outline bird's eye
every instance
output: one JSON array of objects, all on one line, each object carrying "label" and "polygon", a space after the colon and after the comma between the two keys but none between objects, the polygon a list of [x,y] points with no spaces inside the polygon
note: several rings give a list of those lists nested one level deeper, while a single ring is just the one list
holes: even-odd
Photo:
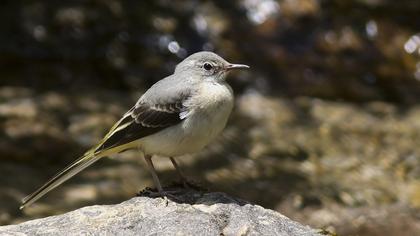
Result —
[{"label": "bird's eye", "polygon": [[209,63],[204,63],[203,68],[208,71],[209,71],[214,67]]}]

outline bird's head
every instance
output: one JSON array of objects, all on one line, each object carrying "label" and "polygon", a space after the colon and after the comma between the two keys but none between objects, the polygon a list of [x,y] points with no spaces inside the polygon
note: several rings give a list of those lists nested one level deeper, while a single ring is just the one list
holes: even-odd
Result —
[{"label": "bird's head", "polygon": [[202,51],[191,55],[178,64],[175,70],[175,74],[180,73],[192,73],[200,76],[206,79],[214,80],[219,81],[224,80],[227,74],[230,70],[239,69],[248,69],[249,66],[241,64],[233,64],[228,62],[224,59],[216,54],[212,52]]}]

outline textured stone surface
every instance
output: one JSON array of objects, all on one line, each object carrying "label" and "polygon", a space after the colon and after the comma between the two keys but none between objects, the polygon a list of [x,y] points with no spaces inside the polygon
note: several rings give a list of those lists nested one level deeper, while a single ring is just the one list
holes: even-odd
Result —
[{"label": "textured stone surface", "polygon": [[101,205],[85,207],[65,214],[34,220],[19,224],[0,227],[0,235],[125,235],[300,235],[317,235],[317,231],[293,221],[277,212],[230,197],[222,193],[203,193],[191,191],[182,195],[175,201],[159,198],[137,197],[116,205]]}]

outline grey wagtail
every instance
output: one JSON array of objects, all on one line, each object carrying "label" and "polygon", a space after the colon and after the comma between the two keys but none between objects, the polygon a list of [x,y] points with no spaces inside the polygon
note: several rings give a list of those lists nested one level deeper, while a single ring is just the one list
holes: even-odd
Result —
[{"label": "grey wagtail", "polygon": [[199,52],[189,56],[177,65],[173,74],[157,82],[144,93],[133,107],[116,123],[99,143],[74,162],[58,173],[36,191],[23,199],[20,209],[28,206],[59,185],[101,158],[130,149],[137,148],[142,151],[153,178],[155,186],[161,196],[165,195],[152,162],[152,155],[169,157],[176,170],[181,174],[174,157],[196,152],[200,150],[208,144],[223,130],[233,107],[234,99],[231,87],[227,84],[225,79],[228,72],[234,69],[246,69],[250,66],[239,64],[231,64],[213,52]]}]

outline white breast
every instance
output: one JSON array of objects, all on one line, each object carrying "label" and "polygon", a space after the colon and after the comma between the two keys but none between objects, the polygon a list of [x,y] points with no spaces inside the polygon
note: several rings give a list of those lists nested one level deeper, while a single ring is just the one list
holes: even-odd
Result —
[{"label": "white breast", "polygon": [[197,93],[188,101],[184,105],[188,107],[188,112],[182,115],[186,117],[183,122],[175,126],[163,130],[155,134],[151,135],[139,140],[138,144],[143,151],[148,154],[153,154],[165,156],[178,156],[199,151],[212,141],[223,129],[226,124],[233,107],[233,94],[230,86],[224,83],[203,83]]}]

